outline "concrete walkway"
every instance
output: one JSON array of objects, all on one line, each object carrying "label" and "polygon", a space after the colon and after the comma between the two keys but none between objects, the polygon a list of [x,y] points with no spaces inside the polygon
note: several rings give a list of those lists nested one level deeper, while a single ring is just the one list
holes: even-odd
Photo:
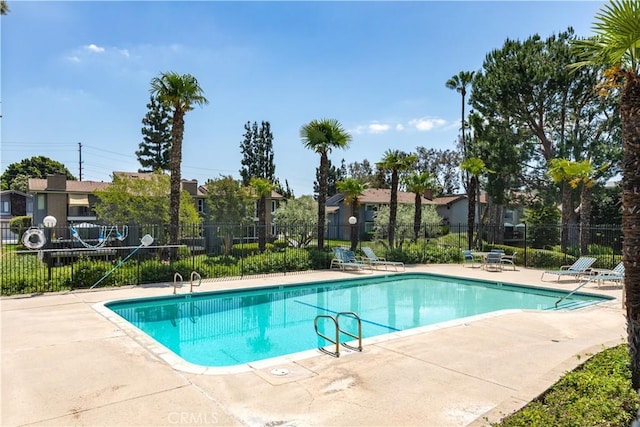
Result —
[{"label": "concrete walkway", "polygon": [[[585,291],[610,295],[619,299],[581,310],[562,312],[517,311],[497,316],[481,316],[480,320],[454,322],[427,331],[394,338],[366,340],[364,353],[348,353],[337,359],[320,354],[298,360],[282,359],[276,364],[227,375],[202,375],[174,369],[137,338],[93,309],[95,302],[172,293],[169,284],[150,286],[8,298],[1,299],[2,321],[2,426],[33,425],[65,426],[70,425],[151,426],[191,425],[240,426],[384,426],[443,426],[486,425],[521,407],[549,387],[565,372],[582,363],[587,356],[625,341],[625,321],[620,289],[588,286]],[[574,281],[540,282],[540,271],[518,267],[518,271],[489,272],[456,265],[432,265],[412,268],[408,270],[569,289],[576,287]],[[327,271],[241,280],[204,282],[198,291],[354,277],[362,273]],[[288,375],[273,375],[274,368],[287,369]]]}]

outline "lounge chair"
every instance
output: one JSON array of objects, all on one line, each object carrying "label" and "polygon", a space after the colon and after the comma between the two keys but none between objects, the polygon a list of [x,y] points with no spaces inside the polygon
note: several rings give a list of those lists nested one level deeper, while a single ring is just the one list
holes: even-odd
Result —
[{"label": "lounge chair", "polygon": [[542,280],[545,274],[554,274],[558,276],[557,279],[559,281],[561,276],[569,276],[578,279],[582,276],[588,273],[588,270],[591,266],[596,260],[596,258],[588,257],[581,257],[572,264],[573,265],[567,266],[561,266],[559,270],[547,270],[542,273],[541,280]]},{"label": "lounge chair", "polygon": [[361,249],[365,256],[364,261],[377,268],[378,265],[384,265],[386,270],[388,266],[392,266],[398,272],[398,267],[402,267],[403,270],[405,270],[405,266],[403,262],[395,261],[388,261],[384,258],[378,257],[370,247],[362,247]]},{"label": "lounge chair", "polygon": [[514,271],[516,270],[515,263],[515,262],[517,255],[517,251],[514,251],[511,255],[507,255],[503,254],[500,261],[503,264],[508,264],[512,265]]},{"label": "lounge chair", "polygon": [[352,251],[346,250],[338,247],[333,249],[334,257],[331,261],[330,265],[330,269],[333,269],[335,265],[344,271],[347,268],[352,268],[359,269],[370,268],[369,264],[362,262],[356,259]]},{"label": "lounge chair", "polygon": [[464,264],[470,264],[473,269],[476,262],[478,258],[474,257],[473,252],[470,250],[463,250],[462,252],[463,256],[463,260]]},{"label": "lounge chair", "polygon": [[488,271],[490,270],[497,271],[502,271],[501,259],[504,253],[498,252],[489,252],[484,259],[483,268]]},{"label": "lounge chair", "polygon": [[607,282],[607,281],[616,283],[618,285],[622,286],[624,282],[625,274],[624,265],[622,261],[615,266],[612,270],[600,269],[593,270],[591,275],[585,284],[595,281],[598,287],[599,288],[603,282]]}]

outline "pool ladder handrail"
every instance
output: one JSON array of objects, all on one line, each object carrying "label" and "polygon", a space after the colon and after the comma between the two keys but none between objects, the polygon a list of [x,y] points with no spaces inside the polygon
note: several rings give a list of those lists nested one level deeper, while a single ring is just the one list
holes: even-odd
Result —
[{"label": "pool ladder handrail", "polygon": [[184,281],[182,276],[180,273],[176,272],[174,275],[173,286],[173,294],[175,295],[177,292],[177,283],[178,277],[180,282],[180,287],[182,287],[184,283]]},{"label": "pool ladder handrail", "polygon": [[[335,357],[340,357],[340,344],[349,349],[356,351],[362,352],[362,326],[360,317],[354,312],[340,312],[335,317],[330,315],[317,315],[314,321],[314,328],[317,334],[317,335],[335,345],[335,352],[330,351],[322,347],[317,348],[321,351]],[[323,318],[332,320],[335,327],[335,340],[334,340],[323,334],[318,329],[318,321]],[[357,335],[341,328],[340,327],[339,320],[340,316],[349,316],[356,319],[358,327]],[[358,340],[358,346],[355,347],[345,342],[340,342],[340,332],[350,337]]]},{"label": "pool ladder handrail", "polygon": [[590,280],[586,280],[586,281],[582,283],[577,287],[569,293],[567,295],[563,296],[555,302],[555,308],[557,308],[559,303],[563,300],[574,294],[576,292],[581,288],[587,284],[591,282],[591,278]]},{"label": "pool ladder handrail", "polygon": [[[193,287],[195,286],[199,286],[198,287],[201,285],[202,279],[201,275],[197,272],[196,271],[192,271],[190,277],[190,293],[194,292],[193,291]],[[197,285],[194,285],[194,278],[195,276],[198,280],[198,281]]]}]

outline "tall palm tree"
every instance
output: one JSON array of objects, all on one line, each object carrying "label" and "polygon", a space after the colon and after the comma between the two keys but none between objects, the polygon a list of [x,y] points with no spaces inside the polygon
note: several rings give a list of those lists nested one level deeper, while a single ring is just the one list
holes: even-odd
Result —
[{"label": "tall palm tree", "polygon": [[152,79],[150,92],[162,105],[173,110],[172,125],[172,137],[170,167],[171,178],[170,189],[170,244],[177,244],[179,237],[179,222],[180,200],[182,145],[184,133],[184,115],[196,105],[203,105],[208,104],[208,100],[203,96],[203,91],[195,77],[189,74],[180,75],[174,72],[165,72]]},{"label": "tall palm tree", "polygon": [[[368,184],[362,182],[354,178],[348,178],[343,181],[338,181],[336,184],[337,191],[344,194],[345,203],[351,206],[351,214],[356,220],[356,224],[359,224],[359,199],[367,188]],[[350,228],[350,232],[351,250],[355,250],[358,242],[359,225],[352,225]]]},{"label": "tall palm tree", "polygon": [[417,157],[415,154],[409,154],[396,150],[386,150],[381,161],[376,163],[377,168],[391,173],[391,183],[390,206],[389,215],[388,236],[389,248],[395,248],[395,233],[397,213],[397,203],[399,180],[400,173],[411,169],[416,165]]},{"label": "tall palm tree", "polygon": [[461,71],[456,75],[452,76],[446,83],[446,87],[450,89],[455,90],[461,94],[461,137],[463,156],[466,157],[465,116],[465,107],[466,103],[465,100],[467,92],[467,87],[472,83],[475,73],[474,71]]},{"label": "tall palm tree", "polygon": [[257,203],[258,225],[258,246],[260,252],[264,252],[266,247],[267,225],[266,217],[267,207],[267,199],[275,188],[275,185],[269,180],[265,178],[258,178],[254,177],[250,179],[250,186],[255,194],[258,198]]},{"label": "tall palm tree", "polygon": [[412,173],[407,176],[403,180],[407,190],[415,194],[414,213],[414,240],[417,241],[419,234],[422,221],[422,198],[427,190],[431,190],[435,188],[435,181],[433,176],[428,172],[425,171],[421,173]]},{"label": "tall palm tree", "polygon": [[328,166],[328,153],[335,148],[347,149],[352,138],[337,120],[333,119],[323,119],[321,120],[314,120],[302,126],[300,130],[300,136],[305,147],[320,154],[320,163],[318,188],[318,249],[324,249],[325,211],[327,192]]},{"label": "tall palm tree", "polygon": [[9,11],[9,7],[6,1],[4,0],[0,0],[0,15],[6,15]]},{"label": "tall palm tree", "polygon": [[621,91],[620,106],[622,123],[623,169],[622,189],[623,231],[623,259],[625,270],[625,281],[628,341],[631,359],[632,383],[635,390],[640,389],[640,263],[636,262],[640,259],[640,217],[637,212],[640,205],[640,173],[638,167],[640,160],[640,0],[613,0],[608,3],[596,14],[593,28],[595,35],[592,39],[574,41],[574,48],[580,60],[575,67],[585,66],[608,67],[607,75],[609,87],[619,87]]}]

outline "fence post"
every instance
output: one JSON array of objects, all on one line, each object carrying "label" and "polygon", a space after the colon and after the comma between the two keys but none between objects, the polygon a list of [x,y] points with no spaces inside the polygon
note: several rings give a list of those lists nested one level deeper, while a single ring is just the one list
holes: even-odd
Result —
[{"label": "fence post", "polygon": [[524,266],[526,269],[527,265],[527,225],[525,222],[524,227],[524,235],[523,233],[524,239]]}]

